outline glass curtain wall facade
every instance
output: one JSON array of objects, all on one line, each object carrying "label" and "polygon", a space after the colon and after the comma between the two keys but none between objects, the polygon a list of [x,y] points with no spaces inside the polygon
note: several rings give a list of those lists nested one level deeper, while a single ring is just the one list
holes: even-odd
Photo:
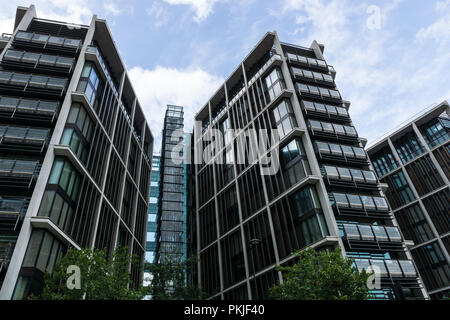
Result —
[{"label": "glass curtain wall facade", "polygon": [[42,288],[44,272],[51,272],[55,264],[69,248],[101,248],[109,254],[118,246],[127,246],[130,253],[138,255],[139,261],[129,265],[134,288],[142,283],[142,270],[144,258],[153,138],[124,67],[117,52],[106,22],[94,17],[90,26],[80,25],[75,28],[70,24],[36,18],[35,6],[27,8],[19,7],[14,32],[2,46],[0,58],[0,170],[0,299],[26,299],[31,293],[38,294]]},{"label": "glass curtain wall facade", "polygon": [[[199,285],[214,299],[269,299],[268,289],[282,280],[282,274],[275,270],[276,265],[288,265],[294,262],[293,252],[310,246],[318,250],[326,250],[340,247],[346,255],[353,258],[358,271],[377,265],[381,270],[381,288],[373,293],[380,299],[420,299],[426,296],[409,253],[366,153],[348,112],[350,104],[341,97],[334,81],[336,72],[323,58],[324,47],[314,41],[310,48],[281,43],[275,33],[267,33],[236,70],[196,115],[198,130],[194,130],[195,186],[196,251],[200,261],[197,268]],[[269,146],[278,151],[280,169],[273,175],[261,175],[262,161],[250,161],[250,146],[240,143],[248,133],[248,129],[276,130],[281,140]],[[214,157],[206,160],[201,156],[212,140],[216,142]],[[224,133],[219,144],[214,137],[211,128]],[[240,161],[238,150],[244,155]]]},{"label": "glass curtain wall facade", "polygon": [[440,299],[450,293],[450,195],[449,172],[450,156],[450,123],[449,114],[450,110],[448,102],[443,102],[414,120],[384,139],[374,144],[369,150],[369,155],[378,177],[380,181],[388,186],[386,195],[405,239],[409,240],[411,252],[427,290],[432,299]]},{"label": "glass curtain wall facade", "polygon": [[145,258],[146,262],[153,263],[155,259],[156,247],[156,241],[157,223],[159,215],[159,203],[161,199],[160,195],[161,157],[158,155],[154,155],[152,161],[152,166],[150,190],[150,195],[148,215],[147,235],[146,250],[146,256]]},{"label": "glass curtain wall facade", "polygon": [[157,221],[157,239],[155,259],[156,263],[165,261],[172,259],[181,259],[186,257],[186,192],[187,180],[184,160],[186,152],[185,136],[183,131],[184,125],[184,116],[183,107],[179,106],[168,105],[164,121],[164,125],[162,138],[160,180],[160,193],[159,210],[160,214]]}]

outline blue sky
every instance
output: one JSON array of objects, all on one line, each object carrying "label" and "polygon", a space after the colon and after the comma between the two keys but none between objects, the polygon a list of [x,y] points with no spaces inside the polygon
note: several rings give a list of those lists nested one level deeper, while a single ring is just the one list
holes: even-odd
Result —
[{"label": "blue sky", "polygon": [[[34,0],[39,17],[88,24],[93,13],[108,21],[123,58],[129,69],[134,86],[155,136],[159,138],[165,106],[169,104],[185,105],[187,130],[191,128],[193,115],[208,99],[266,32],[276,30],[282,41],[309,46],[313,39],[325,45],[325,59],[337,69],[337,86],[344,98],[352,103],[350,113],[360,135],[372,141],[426,107],[450,98],[450,0],[427,1],[419,0],[270,0],[152,0],[97,0]],[[16,5],[30,5],[23,1],[10,0],[0,7],[0,31],[11,32]]]}]

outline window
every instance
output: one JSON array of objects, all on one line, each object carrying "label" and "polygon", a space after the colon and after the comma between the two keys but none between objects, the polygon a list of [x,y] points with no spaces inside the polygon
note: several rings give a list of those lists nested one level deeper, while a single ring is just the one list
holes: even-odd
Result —
[{"label": "window", "polygon": [[425,140],[431,149],[432,148],[450,139],[449,133],[448,120],[443,118],[438,117],[421,126],[420,130],[423,135]]},{"label": "window", "polygon": [[283,139],[287,134],[291,132],[293,128],[297,126],[296,120],[289,101],[287,100],[283,100],[272,110],[272,114],[277,127],[280,139]]},{"label": "window", "polygon": [[276,243],[277,243],[279,254],[282,259],[290,255],[296,250],[302,249],[311,244],[318,241],[328,235],[328,231],[315,188],[311,185],[298,191],[286,199],[283,199],[271,207],[271,211],[275,234]]},{"label": "window", "polygon": [[282,74],[280,68],[276,68],[265,78],[264,82],[265,88],[265,93],[266,99],[268,103],[275,99],[285,88],[285,86]]},{"label": "window", "polygon": [[85,65],[81,75],[77,90],[86,94],[87,99],[95,110],[97,109],[100,97],[102,93],[103,87],[103,82],[100,77],[98,72],[93,64],[88,61]]},{"label": "window", "polygon": [[50,185],[55,185],[60,187],[66,194],[71,200],[75,202],[77,200],[81,181],[81,178],[77,171],[69,161],[62,158],[56,158],[54,162],[53,166],[48,183]]},{"label": "window", "polygon": [[393,207],[395,209],[405,205],[415,200],[415,197],[402,171],[398,172],[393,174],[382,180],[385,182],[389,185],[389,189],[386,191],[386,195],[388,198],[390,203]]},{"label": "window", "polygon": [[370,156],[372,160],[372,163],[376,172],[379,178],[380,177],[381,177],[392,171],[398,167],[397,163],[394,158],[394,157],[391,152],[389,146],[385,147],[384,147],[379,151],[378,151]]},{"label": "window", "polygon": [[284,177],[284,180],[288,187],[289,187],[304,179],[306,176],[311,174],[309,163],[306,156],[303,145],[300,139],[296,138],[297,139],[292,140],[289,144],[282,148],[280,153],[281,161],[282,172]]},{"label": "window", "polygon": [[83,106],[79,104],[73,104],[71,108],[63,135],[60,142],[62,146],[63,145],[69,146],[70,148],[80,160],[84,164],[86,164],[88,156],[89,145],[92,134],[93,128],[93,122],[90,117],[86,112]]},{"label": "window", "polygon": [[423,246],[411,251],[419,271],[427,289],[431,291],[448,285],[450,281],[450,268],[440,247],[436,241],[428,245]]},{"label": "window", "polygon": [[405,164],[423,153],[425,150],[423,146],[418,139],[414,132],[410,132],[399,139],[393,142],[393,143],[402,162]]},{"label": "window", "polygon": [[44,194],[39,211],[38,215],[41,216],[50,218],[58,227],[65,232],[69,232],[70,228],[71,228],[74,211],[70,204],[66,201],[63,198],[60,194],[53,190],[47,190]]},{"label": "window", "polygon": [[412,182],[416,189],[419,196],[423,196],[435,190],[444,185],[444,182],[429,155],[425,155],[417,159],[406,166],[406,170]]}]

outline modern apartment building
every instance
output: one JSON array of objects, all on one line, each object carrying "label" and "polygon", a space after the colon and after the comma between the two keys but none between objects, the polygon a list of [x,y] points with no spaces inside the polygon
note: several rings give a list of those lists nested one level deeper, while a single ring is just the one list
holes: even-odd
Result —
[{"label": "modern apartment building", "polygon": [[432,299],[439,299],[450,293],[450,180],[450,108],[448,102],[444,102],[438,105],[428,109],[409,123],[394,131],[372,145],[367,151],[379,180],[388,186],[386,195],[404,237],[411,242],[410,251],[429,294]]},{"label": "modern apartment building", "polygon": [[134,287],[142,284],[142,266],[144,258],[153,138],[106,21],[93,17],[90,25],[76,25],[36,18],[35,6],[18,7],[13,34],[0,39],[2,50],[0,59],[0,299],[22,299],[42,289],[44,272],[51,272],[56,262],[68,248],[101,248],[110,253],[118,246],[127,246],[141,261],[129,265]]},{"label": "modern apartment building", "polygon": [[[366,140],[359,137],[349,115],[350,103],[341,96],[334,81],[336,73],[323,56],[324,46],[314,41],[309,48],[280,42],[276,32],[269,32],[264,37],[195,116],[197,122],[194,141],[195,171],[195,240],[200,261],[198,265],[198,284],[214,299],[268,299],[268,289],[283,280],[282,275],[274,269],[278,265],[287,265],[294,262],[294,251],[310,246],[318,250],[342,248],[344,254],[353,259],[358,270],[368,269],[371,265],[378,270],[381,278],[381,288],[372,292],[380,299],[423,299],[427,296],[406,245],[364,148]],[[247,140],[248,129],[263,130],[277,130],[280,141],[270,145],[271,149],[256,162],[249,161],[249,145],[238,142]],[[262,175],[261,170],[269,154],[279,154],[280,169],[274,175]],[[211,128],[224,133],[211,160],[202,161],[205,151],[214,139]],[[230,128],[242,130],[234,135],[226,135]],[[243,161],[239,161],[239,153],[244,153]]]},{"label": "modern apartment building", "polygon": [[168,105],[165,116],[162,138],[162,142],[160,166],[160,188],[159,215],[157,220],[156,245],[155,263],[163,261],[168,258],[181,259],[186,257],[186,219],[187,211],[186,207],[187,201],[186,194],[187,180],[185,166],[186,146],[185,142],[187,138],[183,132],[184,124],[184,116],[183,107],[179,106]]}]

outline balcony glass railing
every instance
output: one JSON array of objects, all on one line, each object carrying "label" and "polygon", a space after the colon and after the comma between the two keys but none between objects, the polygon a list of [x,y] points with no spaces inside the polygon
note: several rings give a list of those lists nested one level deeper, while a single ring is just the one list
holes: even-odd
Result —
[{"label": "balcony glass railing", "polygon": [[357,138],[358,136],[356,130],[353,126],[349,126],[333,123],[324,122],[320,121],[312,120],[308,120],[307,123],[309,129],[315,132],[319,132],[332,134],[334,135],[353,138]]},{"label": "balcony glass railing", "polygon": [[46,46],[47,45],[55,46],[64,48],[77,49],[81,48],[82,41],[79,39],[73,39],[62,37],[53,36],[47,35],[28,32],[22,31],[18,31],[15,37],[15,40],[23,42],[28,42],[42,45]]},{"label": "balcony glass railing", "polygon": [[0,159],[0,175],[24,176],[33,176],[38,174],[40,167],[40,163],[37,161],[24,161],[20,160]]},{"label": "balcony glass railing", "polygon": [[381,226],[368,225],[356,224],[342,224],[341,226],[344,236],[347,240],[369,241],[388,242],[393,242],[402,243],[402,237],[400,232],[397,227]]},{"label": "balcony glass railing", "polygon": [[367,211],[389,211],[389,206],[385,198],[381,197],[361,195],[350,194],[336,193],[331,193],[329,196],[332,205],[338,208],[347,208],[356,210]]},{"label": "balcony glass railing", "polygon": [[312,58],[302,56],[291,53],[287,53],[287,59],[291,62],[299,63],[311,67],[316,67],[327,68],[327,63],[323,60]]},{"label": "balcony glass railing", "polygon": [[400,278],[407,277],[405,278],[417,277],[417,273],[415,268],[413,262],[409,260],[393,260],[359,259],[354,259],[355,266],[360,273],[364,270],[369,271],[373,271],[377,270],[380,276],[384,278],[389,277],[396,278]]},{"label": "balcony glass railing", "polygon": [[6,61],[12,61],[30,64],[37,66],[49,66],[70,69],[73,67],[75,60],[74,58],[58,56],[42,54],[35,53],[10,49],[5,52],[4,59]]},{"label": "balcony glass railing", "polygon": [[27,198],[14,199],[10,198],[0,197],[0,214],[23,214],[25,213],[29,203],[29,199]]},{"label": "balcony glass railing", "polygon": [[343,99],[342,98],[340,94],[337,90],[329,89],[315,86],[307,85],[300,83],[296,83],[296,87],[299,92],[313,95],[318,96],[322,98],[331,98],[339,100]]},{"label": "balcony glass railing", "polygon": [[360,183],[377,184],[378,181],[374,172],[366,170],[353,169],[333,166],[325,165],[322,169],[323,176],[327,178],[332,180],[336,180],[349,181],[355,183]]},{"label": "balcony glass railing", "polygon": [[315,81],[322,82],[326,82],[332,84],[334,83],[334,79],[331,75],[318,72],[312,71],[307,70],[294,67],[291,68],[294,77],[300,77]]},{"label": "balcony glass railing", "polygon": [[344,159],[355,159],[364,160],[368,158],[363,148],[337,144],[327,143],[328,142],[323,142],[317,141],[319,142],[315,142],[316,149],[320,155],[328,155],[340,157]]},{"label": "balcony glass railing", "polygon": [[328,115],[328,117],[334,117],[338,116],[343,117],[349,117],[349,114],[347,110],[343,107],[339,107],[326,104],[318,103],[317,103],[310,101],[303,100],[302,103],[304,109],[307,113],[310,112],[316,112],[321,113],[325,115]]},{"label": "balcony glass railing", "polygon": [[0,84],[21,86],[26,88],[28,87],[46,89],[63,91],[66,88],[67,80],[66,78],[59,78],[40,75],[19,73],[3,71],[0,71]]},{"label": "balcony glass railing", "polygon": [[36,142],[43,143],[48,140],[50,131],[50,129],[43,129],[22,127],[10,126],[6,126],[0,125],[0,141],[1,143],[4,139],[9,140],[15,140],[27,142]]},{"label": "balcony glass railing", "polygon": [[47,101],[28,99],[23,99],[14,97],[10,97],[0,96],[0,109],[12,111],[33,112],[47,113],[54,114],[58,112],[59,107],[59,103],[55,101]]}]

